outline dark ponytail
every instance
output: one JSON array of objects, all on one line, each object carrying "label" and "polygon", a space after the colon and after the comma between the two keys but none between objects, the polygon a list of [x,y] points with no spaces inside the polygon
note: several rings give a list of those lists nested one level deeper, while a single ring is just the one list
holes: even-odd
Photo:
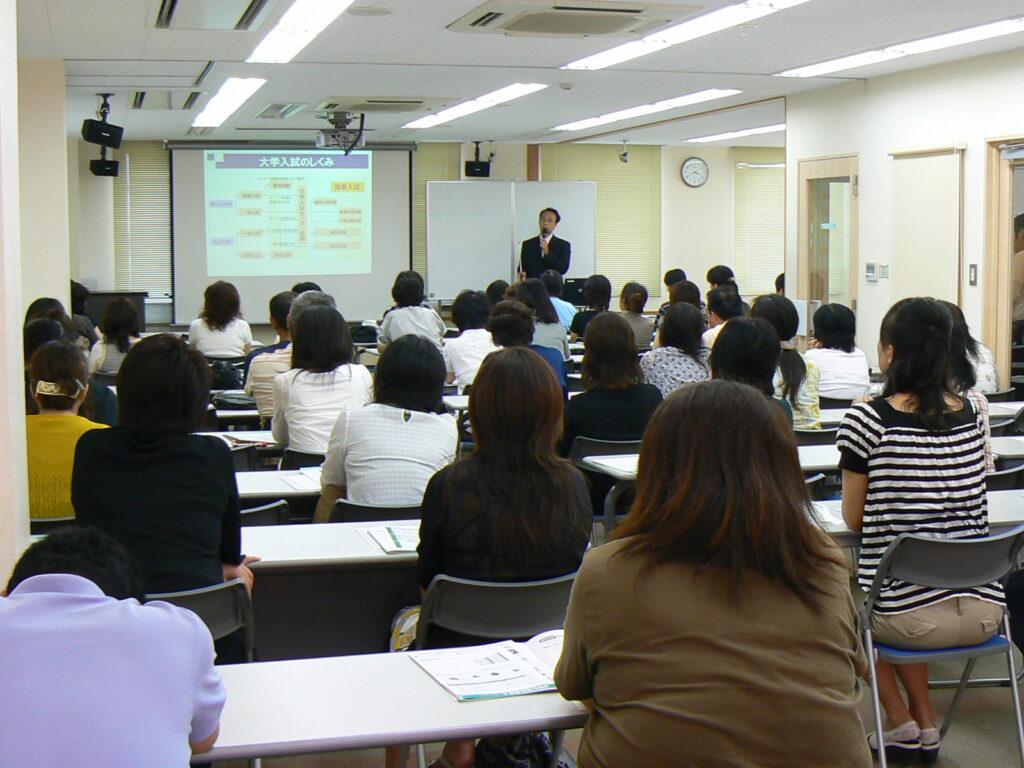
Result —
[{"label": "dark ponytail", "polygon": [[621,300],[626,310],[637,314],[642,313],[648,299],[648,291],[643,285],[637,282],[628,282],[623,288],[621,294]]},{"label": "dark ponytail", "polygon": [[960,392],[965,392],[975,386],[977,380],[977,376],[972,359],[977,357],[977,342],[970,334],[966,321],[961,309],[955,304],[945,301],[939,301],[949,311],[952,323],[950,338],[950,350],[949,373],[951,386]]},{"label": "dark ponytail", "polygon": [[[767,294],[757,298],[751,308],[751,317],[760,317],[769,322],[778,334],[780,343],[786,343],[796,336],[799,325],[799,315],[793,302],[780,294]],[[783,379],[782,396],[795,405],[801,387],[806,379],[807,370],[805,362],[797,350],[783,346],[778,367]]]}]

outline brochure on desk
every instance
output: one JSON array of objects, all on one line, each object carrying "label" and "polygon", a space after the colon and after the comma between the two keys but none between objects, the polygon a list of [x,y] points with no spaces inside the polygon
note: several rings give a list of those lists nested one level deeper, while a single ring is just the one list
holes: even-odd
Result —
[{"label": "brochure on desk", "polygon": [[557,629],[542,633],[525,642],[505,641],[479,646],[409,652],[414,661],[459,701],[516,696],[555,691],[553,671],[561,652],[564,631]]}]

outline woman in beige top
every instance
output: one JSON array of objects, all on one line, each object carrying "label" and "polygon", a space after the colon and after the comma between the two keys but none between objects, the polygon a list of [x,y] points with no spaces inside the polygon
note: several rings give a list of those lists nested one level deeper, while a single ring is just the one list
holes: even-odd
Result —
[{"label": "woman in beige top", "polygon": [[640,453],[635,504],[612,542],[588,553],[575,581],[565,624],[565,643],[554,677],[565,698],[583,700],[593,709],[579,748],[580,768],[619,768],[623,766],[710,768],[818,768],[868,768],[871,760],[857,708],[857,676],[867,671],[843,557],[833,543],[808,517],[811,509],[791,431],[781,410],[752,388],[725,380],[686,385],[668,397],[650,421]]},{"label": "woman in beige top", "polygon": [[637,349],[646,350],[650,348],[653,340],[654,330],[653,322],[642,314],[648,298],[647,289],[641,284],[637,282],[628,282],[624,286],[620,295],[620,305],[621,315],[629,324],[634,333]]}]

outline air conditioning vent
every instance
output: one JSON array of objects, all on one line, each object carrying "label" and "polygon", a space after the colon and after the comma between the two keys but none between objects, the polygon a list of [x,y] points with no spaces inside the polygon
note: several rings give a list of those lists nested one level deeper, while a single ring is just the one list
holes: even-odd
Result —
[{"label": "air conditioning vent", "polygon": [[142,91],[134,91],[129,94],[130,109],[135,110],[156,111],[179,110],[186,110],[191,108],[201,94],[197,92],[180,90],[171,91],[165,90],[148,90]]},{"label": "air conditioning vent", "polygon": [[154,25],[158,29],[218,30],[233,30],[244,31],[256,26],[268,4],[268,0],[218,0],[214,2],[207,0],[161,0]]},{"label": "air conditioning vent", "polygon": [[314,107],[312,111],[346,111],[360,113],[389,113],[393,114],[417,111],[427,111],[441,108],[451,103],[451,99],[436,97],[427,98],[419,97],[393,97],[389,96],[369,97],[328,97]]},{"label": "air conditioning vent", "polygon": [[668,24],[680,22],[704,10],[702,6],[664,3],[602,0],[580,0],[570,5],[553,3],[549,0],[491,0],[448,25],[447,29],[459,32],[474,32],[495,33],[511,36],[579,38],[593,36],[614,36],[629,37],[648,33]]},{"label": "air conditioning vent", "polygon": [[190,127],[186,133],[186,135],[193,136],[207,136],[211,134],[215,129],[211,127]]},{"label": "air conditioning vent", "polygon": [[308,105],[304,103],[272,103],[263,108],[256,116],[257,118],[279,120],[286,120],[303,110]]}]

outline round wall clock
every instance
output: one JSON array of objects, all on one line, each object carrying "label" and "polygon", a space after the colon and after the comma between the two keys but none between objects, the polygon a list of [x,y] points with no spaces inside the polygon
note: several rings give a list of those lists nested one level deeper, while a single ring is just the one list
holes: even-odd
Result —
[{"label": "round wall clock", "polygon": [[709,175],[709,167],[706,161],[696,156],[693,156],[686,159],[682,164],[680,169],[680,173],[682,181],[689,186],[694,188],[702,186],[707,180]]}]

